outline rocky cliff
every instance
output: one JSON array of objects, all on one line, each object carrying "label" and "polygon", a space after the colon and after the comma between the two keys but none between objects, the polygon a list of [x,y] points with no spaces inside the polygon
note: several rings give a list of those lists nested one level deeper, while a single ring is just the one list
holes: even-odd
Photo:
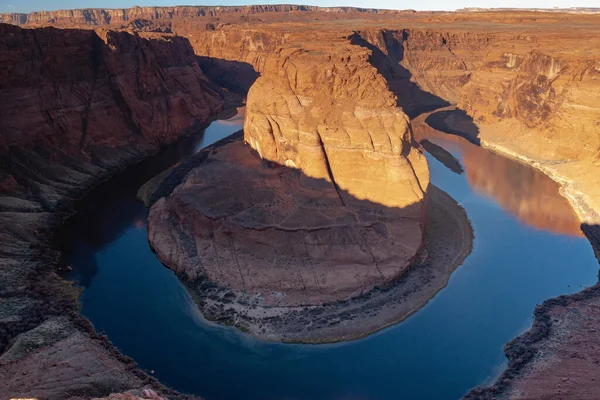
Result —
[{"label": "rocky cliff", "polygon": [[[301,22],[283,26],[274,23],[242,27],[238,24],[223,25],[214,31],[196,31],[182,29],[205,64],[226,59],[231,67],[250,66],[257,72],[264,71],[267,58],[280,45],[327,39],[334,43],[341,43],[344,36],[350,38],[352,44],[371,50],[370,61],[386,80],[398,103],[411,118],[422,112],[450,104],[458,105],[458,113],[447,120],[449,131],[463,134],[473,141],[521,159],[541,169],[563,185],[563,191],[584,221],[597,222],[600,209],[597,172],[600,147],[599,101],[600,61],[598,36],[592,23],[594,16],[585,17],[577,24],[571,24],[564,18],[554,17],[566,26],[558,32],[551,31],[545,19],[533,13],[521,16],[494,14],[489,28],[482,28],[483,14],[479,16],[455,14],[451,20],[446,14],[423,20],[424,28],[409,27],[402,29],[354,29],[343,27],[303,31]],[[536,22],[520,29],[509,29],[508,23]],[[436,18],[442,27],[426,28]],[[409,16],[404,23],[409,26],[417,24]],[[221,70],[229,65],[220,61]]]},{"label": "rocky cliff", "polygon": [[342,43],[336,49],[328,49],[329,43],[312,43],[299,47],[294,46],[277,51],[267,61],[262,75],[251,88],[248,97],[243,139],[264,159],[302,171],[307,176],[332,182],[336,188],[347,192],[357,199],[366,200],[389,207],[404,207],[422,201],[428,182],[428,172],[426,162],[421,153],[414,148],[409,119],[396,105],[396,97],[389,91],[386,81],[369,62],[370,52],[366,49]]},{"label": "rocky cliff", "polygon": [[24,29],[0,23],[0,297],[0,398],[29,397],[56,399],[102,396],[113,392],[150,385],[162,393],[171,393],[121,355],[78,314],[77,291],[57,276],[55,270],[59,264],[59,253],[52,249],[52,234],[70,209],[73,200],[125,166],[146,156],[185,133],[202,128],[224,104],[222,97],[206,79],[199,67],[190,45],[184,38],[156,35],[138,35],[109,31],[42,29]]},{"label": "rocky cliff", "polygon": [[[204,314],[212,318],[223,316],[218,307],[229,309],[233,323],[244,326],[240,319],[279,317],[305,306],[320,306],[358,297],[401,276],[413,263],[423,240],[426,192],[429,176],[425,157],[415,146],[408,118],[396,105],[396,99],[383,78],[369,62],[370,51],[346,42],[335,49],[325,42],[280,48],[268,57],[261,76],[248,93],[243,143],[235,142],[214,150],[202,164],[190,171],[172,191],[171,195],[159,199],[151,209],[149,217],[149,237],[158,257],[195,286],[199,284]],[[261,331],[253,332],[256,336],[288,339],[295,336],[289,332],[270,332],[271,326],[267,322]],[[207,296],[202,283],[207,281],[223,289],[216,295]],[[317,340],[331,340],[336,338],[312,336]],[[266,310],[264,317],[256,311],[256,307]]]},{"label": "rocky cliff", "polygon": [[65,26],[121,26],[125,23],[137,21],[160,20],[187,20],[205,17],[219,17],[231,15],[237,16],[272,13],[304,13],[312,15],[319,13],[350,15],[362,14],[399,15],[407,13],[414,13],[414,11],[403,11],[348,7],[323,7],[300,5],[279,4],[275,5],[221,6],[186,6],[164,7],[138,7],[114,9],[88,9],[45,11],[32,12],[28,14],[20,13],[8,13],[0,14],[0,23],[9,23],[19,25],[29,25],[38,26],[42,25]]},{"label": "rocky cliff", "polygon": [[211,116],[222,108],[224,102],[204,76],[187,41],[182,38],[156,35],[143,37],[122,32],[78,30],[38,29],[24,29],[0,24],[1,38],[0,73],[0,97],[5,99],[0,107],[0,155],[4,160],[2,193],[7,194],[15,190],[26,190],[28,198],[51,208],[73,189],[119,167],[129,159],[139,158],[176,138],[182,131],[200,129]]},{"label": "rocky cliff", "polygon": [[[459,133],[476,142],[521,159],[540,168],[562,184],[564,193],[571,201],[583,221],[596,222],[600,208],[598,201],[598,153],[600,149],[600,81],[598,43],[597,37],[590,32],[567,32],[561,36],[502,32],[491,34],[404,30],[400,32],[380,31],[367,31],[359,33],[366,41],[381,49],[384,55],[402,53],[397,58],[421,89],[451,103],[457,104],[459,111],[445,115],[445,123],[449,132]],[[562,46],[554,46],[555,41],[560,41]]]}]

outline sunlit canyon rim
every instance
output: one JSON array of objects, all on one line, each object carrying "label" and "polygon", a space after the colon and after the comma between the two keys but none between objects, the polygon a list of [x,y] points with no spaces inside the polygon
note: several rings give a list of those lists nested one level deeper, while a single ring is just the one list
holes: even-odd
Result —
[{"label": "sunlit canyon rim", "polygon": [[[156,376],[179,392],[162,385],[144,360],[126,357],[135,351],[110,333],[84,300],[88,290],[65,280],[71,267],[57,231],[66,219],[89,201],[83,195],[102,197],[102,182],[131,179],[128,184],[113,186],[145,201],[138,223],[148,225],[148,240],[157,257],[181,279],[197,306],[205,317],[264,340],[299,342],[334,342],[362,337],[413,316],[404,322],[364,340],[338,346],[368,346],[381,338],[424,328],[431,317],[443,332],[442,304],[455,304],[461,287],[477,293],[465,276],[474,274],[478,265],[506,268],[506,275],[519,279],[508,265],[537,271],[543,262],[550,276],[571,283],[556,285],[539,275],[539,288],[529,288],[535,296],[521,296],[523,315],[536,315],[532,328],[506,345],[508,366],[491,387],[467,390],[483,382],[498,359],[486,358],[482,377],[444,388],[442,372],[436,392],[405,382],[408,398],[500,398],[593,398],[599,389],[598,302],[597,263],[583,233],[598,253],[600,198],[600,42],[598,13],[473,10],[449,13],[269,5],[236,7],[139,7],[116,10],[82,10],[0,15],[0,191],[1,223],[0,318],[0,392],[4,397],[91,398],[126,392],[116,397],[219,398],[219,388],[177,380],[156,365]],[[483,216],[478,206],[498,204],[500,221],[518,220],[530,240],[514,260],[505,255],[490,261],[505,232],[519,232]],[[194,140],[212,120],[228,120],[244,101],[243,130],[194,154]],[[524,330],[528,319],[517,319],[516,305],[509,332],[498,334],[497,347]],[[386,398],[395,392],[373,392],[367,383],[354,389],[368,398]],[[435,380],[432,364],[416,368],[424,378]],[[553,259],[542,258],[541,241],[558,252]],[[342,383],[332,380],[320,396],[334,395]],[[554,274],[571,262],[573,281]],[[279,397],[320,398],[299,390]],[[486,229],[496,222],[497,239],[486,238]],[[497,310],[495,327],[498,333],[505,317]],[[499,285],[517,288],[519,284],[495,278]],[[232,398],[228,388],[222,387],[223,398]],[[249,398],[266,398],[259,390]]]}]

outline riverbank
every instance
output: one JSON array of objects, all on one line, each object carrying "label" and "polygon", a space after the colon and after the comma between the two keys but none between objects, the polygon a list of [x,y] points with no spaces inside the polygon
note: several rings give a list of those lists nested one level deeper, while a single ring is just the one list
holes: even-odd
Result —
[{"label": "riverbank", "polygon": [[[332,302],[316,306],[283,306],[262,304],[251,296],[236,292],[221,286],[202,275],[192,280],[181,270],[179,265],[166,262],[167,266],[178,272],[178,276],[187,286],[207,319],[234,326],[261,340],[300,343],[320,343],[350,340],[362,337],[401,321],[426,304],[448,281],[449,277],[471,251],[473,233],[465,212],[452,198],[434,186],[430,186],[424,242],[412,265],[406,273],[383,287],[379,287],[347,300]],[[221,141],[197,154],[171,170],[160,175],[142,187],[138,195],[148,206],[153,206],[169,195],[183,182],[192,170],[212,161],[212,155],[227,153],[224,146],[240,146],[235,142],[242,139],[239,134]],[[156,209],[152,208],[149,224],[149,238],[152,246],[160,246],[159,257],[167,251],[164,235],[157,231],[165,228],[156,224]]]},{"label": "riverbank", "polygon": [[[518,151],[515,146],[499,141],[498,135],[494,133],[498,130],[509,130],[514,127],[501,123],[489,125],[475,126],[472,122],[468,121],[459,113],[453,113],[456,106],[449,106],[427,113],[423,114],[416,118],[414,124],[425,124],[438,131],[461,136],[474,143],[501,155],[523,163],[542,172],[560,185],[560,192],[569,202],[583,224],[600,224],[600,203],[594,199],[600,198],[598,190],[600,186],[594,173],[599,168],[590,160],[543,161]],[[592,182],[582,181],[588,178],[595,178]],[[437,113],[442,118],[436,118]]]},{"label": "riverbank", "polygon": [[[556,395],[562,398],[593,399],[600,388],[600,381],[595,380],[599,372],[600,349],[597,345],[600,341],[600,334],[597,330],[600,304],[600,283],[576,293],[549,299],[535,309],[533,326],[528,331],[509,342],[505,347],[505,352],[509,362],[508,367],[490,388],[474,388],[464,399],[509,399],[521,397],[534,398]],[[563,177],[557,169],[562,164],[545,164],[486,139],[486,135],[474,137],[472,132],[461,131],[459,126],[449,124],[448,119],[439,120],[423,115],[419,117],[417,130],[424,134],[430,128],[465,137],[470,142],[477,138],[480,145],[488,149],[537,169],[545,174],[561,186],[560,192],[569,202],[582,222],[581,229],[591,243],[598,259],[600,252],[600,227],[596,224],[598,220],[598,212],[590,203],[589,196],[579,190],[577,182]],[[453,108],[445,108],[446,113]]]},{"label": "riverbank", "polygon": [[2,196],[0,218],[2,229],[0,233],[0,249],[3,268],[0,272],[0,292],[2,299],[0,306],[0,379],[3,383],[0,389],[0,397],[35,397],[53,399],[85,398],[101,396],[133,389],[151,389],[170,399],[197,399],[168,389],[146,372],[138,368],[133,360],[121,354],[104,335],[98,333],[87,319],[80,315],[78,300],[81,291],[56,273],[68,269],[55,242],[55,236],[67,219],[76,212],[77,205],[96,188],[133,165],[186,138],[203,130],[214,120],[233,116],[240,101],[230,97],[228,106],[202,123],[182,132],[169,144],[163,142],[163,147],[139,141],[123,149],[104,154],[101,167],[71,160],[43,161],[33,153],[20,152],[20,156],[32,170],[32,176],[47,182],[58,181],[54,186],[57,193],[52,199],[57,206],[52,210],[27,198],[25,190],[17,188],[12,196]]}]

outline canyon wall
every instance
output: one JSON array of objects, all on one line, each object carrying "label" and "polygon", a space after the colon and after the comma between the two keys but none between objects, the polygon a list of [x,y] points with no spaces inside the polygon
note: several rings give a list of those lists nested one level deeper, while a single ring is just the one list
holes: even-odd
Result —
[{"label": "canyon wall", "polygon": [[53,249],[53,233],[71,209],[73,201],[124,167],[158,150],[160,146],[173,141],[183,134],[202,128],[224,105],[222,97],[201,72],[190,44],[185,38],[157,35],[138,35],[102,30],[25,29],[0,23],[0,353],[0,398],[29,397],[53,399],[88,398],[149,385],[161,393],[177,398],[178,394],[169,391],[123,356],[79,314],[76,290],[55,273],[61,265],[59,252]]},{"label": "canyon wall", "polygon": [[[452,104],[457,105],[457,113],[448,113],[445,123],[449,132],[460,133],[474,142],[521,159],[541,169],[563,186],[563,193],[575,207],[580,218],[588,222],[599,221],[600,200],[600,175],[595,172],[599,166],[600,136],[600,59],[598,34],[584,23],[552,33],[544,23],[512,31],[505,24],[487,29],[477,25],[467,30],[468,22],[447,22],[440,16],[442,28],[358,29],[325,27],[308,31],[302,29],[302,24],[224,25],[213,31],[182,31],[189,39],[203,63],[221,66],[220,74],[230,66],[260,72],[265,70],[267,57],[282,45],[327,40],[340,45],[349,37],[351,43],[371,51],[370,61],[386,80],[390,89],[397,96],[397,103],[412,119],[423,112]],[[506,22],[519,22],[519,18],[504,16]],[[415,25],[408,19],[406,25]]]},{"label": "canyon wall", "polygon": [[409,119],[396,105],[396,97],[389,91],[386,81],[369,62],[370,51],[348,44],[341,44],[334,49],[329,49],[330,43],[312,43],[299,47],[293,46],[276,51],[266,62],[262,75],[251,88],[248,96],[247,113],[244,130],[245,139],[264,159],[298,169],[310,177],[328,180],[357,199],[366,200],[389,207],[403,207],[422,201],[428,182],[428,171],[425,159],[414,147]]},{"label": "canyon wall", "polygon": [[339,14],[343,17],[349,14],[354,15],[358,14],[401,15],[407,13],[414,13],[414,11],[405,11],[347,7],[324,7],[300,5],[277,4],[273,5],[221,6],[186,6],[164,7],[138,7],[114,9],[86,9],[29,12],[29,14],[21,13],[8,13],[0,14],[0,23],[8,23],[19,25],[39,26],[43,25],[64,26],[113,26],[120,27],[129,22],[156,20],[189,20],[197,18],[210,17],[216,18],[226,16],[242,16],[271,13],[304,13],[313,16],[318,13]]},{"label": "canyon wall", "polygon": [[[127,158],[136,159],[177,138],[182,131],[200,129],[214,113],[222,108],[223,100],[204,76],[186,39],[159,35],[143,37],[122,32],[81,30],[60,30],[53,28],[23,29],[8,25],[0,25],[0,69],[0,96],[3,100],[0,109],[0,156],[4,161],[1,192],[6,194],[14,190],[25,190],[33,199],[48,207],[56,206],[73,187],[89,180],[93,181],[105,172],[121,166]],[[55,181],[56,175],[62,175],[59,181]]]},{"label": "canyon wall", "polygon": [[400,53],[396,58],[420,89],[457,105],[458,111],[446,113],[443,119],[447,131],[463,135],[472,141],[525,161],[543,170],[563,186],[563,193],[572,203],[581,219],[587,222],[598,222],[600,206],[598,169],[600,165],[600,62],[600,55],[597,50],[599,42],[593,32],[539,35],[503,32],[490,34],[403,30],[399,33],[382,30],[359,32],[361,36],[389,58]]}]

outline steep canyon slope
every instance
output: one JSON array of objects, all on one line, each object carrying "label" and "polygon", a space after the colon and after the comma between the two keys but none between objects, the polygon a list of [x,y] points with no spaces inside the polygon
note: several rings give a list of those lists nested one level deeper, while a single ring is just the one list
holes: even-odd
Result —
[{"label": "steep canyon slope", "polygon": [[74,200],[126,166],[147,156],[185,133],[200,129],[225,105],[217,88],[204,77],[187,39],[165,35],[139,35],[103,30],[24,29],[0,23],[0,244],[0,397],[30,397],[56,399],[102,396],[110,393],[149,385],[159,392],[178,396],[138,369],[131,361],[119,354],[105,338],[95,333],[89,322],[78,314],[77,291],[55,273],[60,265],[60,253],[52,248],[53,233],[70,211]]}]

